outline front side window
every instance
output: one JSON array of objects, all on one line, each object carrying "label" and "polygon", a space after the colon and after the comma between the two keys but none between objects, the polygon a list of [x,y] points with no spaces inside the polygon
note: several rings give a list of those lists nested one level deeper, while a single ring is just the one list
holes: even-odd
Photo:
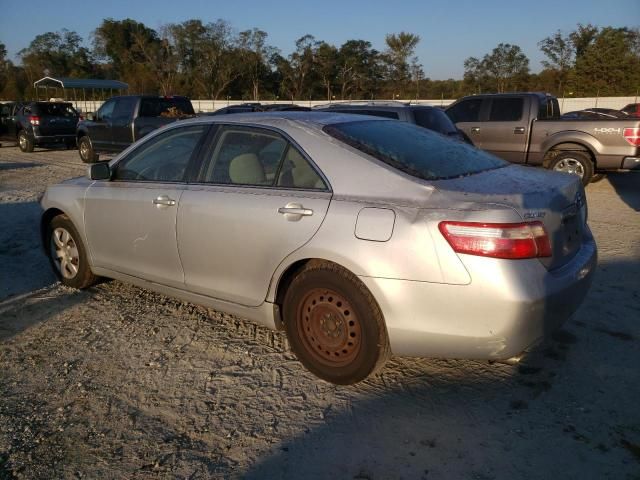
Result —
[{"label": "front side window", "polygon": [[109,121],[111,120],[115,104],[115,100],[109,100],[104,104],[100,107],[96,115],[98,121]]},{"label": "front side window", "polygon": [[216,144],[211,160],[207,166],[202,179],[207,183],[260,186],[273,186],[277,171],[288,143],[282,137],[274,133],[264,130],[230,126],[224,128],[219,132]]},{"label": "front side window", "polygon": [[509,165],[505,161],[460,142],[453,142],[437,133],[410,123],[378,120],[370,120],[326,125],[324,131],[338,140],[407,174],[424,180],[436,180],[460,177]]},{"label": "front side window", "polygon": [[517,121],[522,118],[523,112],[524,98],[494,98],[491,104],[491,108],[489,116],[489,121]]},{"label": "front side window", "polygon": [[117,164],[113,179],[125,181],[180,182],[184,180],[188,164],[207,130],[207,125],[195,125],[171,129],[145,142],[138,148]]},{"label": "front side window", "polygon": [[454,123],[465,122],[475,122],[479,121],[482,103],[482,99],[478,98],[476,99],[468,99],[457,104],[446,110],[446,113]]}]

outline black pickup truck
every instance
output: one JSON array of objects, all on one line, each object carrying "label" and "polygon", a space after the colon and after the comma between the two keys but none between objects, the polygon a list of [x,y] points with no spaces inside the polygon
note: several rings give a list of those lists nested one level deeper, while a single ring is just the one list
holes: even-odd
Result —
[{"label": "black pickup truck", "polygon": [[13,102],[0,105],[0,141],[16,142],[22,152],[32,152],[35,146],[58,144],[62,144],[69,148],[75,147],[75,134],[76,126],[79,120],[79,115],[71,103],[63,102],[28,102],[24,104]]},{"label": "black pickup truck", "polygon": [[515,93],[507,94],[475,95],[462,98],[447,108],[446,112],[459,129],[465,132],[476,147],[486,150],[513,163],[537,165],[550,169],[579,175],[586,186],[595,171],[603,171],[640,169],[640,119],[561,119],[558,101],[555,97],[542,93]]},{"label": "black pickup truck", "polygon": [[76,131],[77,143],[81,159],[85,162],[94,162],[98,160],[98,152],[115,153],[122,151],[131,144],[159,127],[177,120],[196,115],[189,99],[181,96],[164,97],[160,96],[119,96],[111,98],[104,103],[94,115],[89,115],[87,119],[79,123]]}]

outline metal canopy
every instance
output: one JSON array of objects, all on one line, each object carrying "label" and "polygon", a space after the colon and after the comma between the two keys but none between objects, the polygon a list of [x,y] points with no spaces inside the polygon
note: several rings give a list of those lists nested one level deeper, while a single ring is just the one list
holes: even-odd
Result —
[{"label": "metal canopy", "polygon": [[34,87],[39,88],[49,88],[47,87],[69,89],[75,88],[82,89],[113,89],[115,90],[128,89],[128,84],[126,83],[114,80],[96,79],[83,79],[59,77],[48,77],[48,76],[34,82]]}]

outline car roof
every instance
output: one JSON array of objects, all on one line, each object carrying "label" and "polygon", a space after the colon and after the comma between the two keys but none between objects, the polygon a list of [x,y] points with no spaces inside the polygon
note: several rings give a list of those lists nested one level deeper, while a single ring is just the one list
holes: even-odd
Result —
[{"label": "car roof", "polygon": [[434,109],[441,110],[436,107],[431,105],[411,104],[399,104],[395,105],[385,104],[377,104],[373,103],[369,104],[357,104],[342,103],[336,104],[321,106],[315,110],[326,111],[346,109],[353,110],[369,110],[392,111],[404,110],[427,109]]},{"label": "car roof", "polygon": [[233,115],[209,116],[203,116],[180,121],[181,125],[186,122],[199,123],[230,123],[262,125],[276,127],[281,126],[283,122],[309,126],[314,126],[320,129],[326,125],[340,123],[370,121],[396,121],[394,120],[381,117],[377,117],[326,111],[315,111],[291,111],[257,112],[237,113]]}]

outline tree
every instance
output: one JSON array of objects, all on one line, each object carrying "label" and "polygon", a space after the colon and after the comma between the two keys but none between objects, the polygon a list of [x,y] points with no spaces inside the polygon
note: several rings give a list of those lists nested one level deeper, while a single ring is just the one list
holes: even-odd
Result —
[{"label": "tree", "polygon": [[355,96],[356,98],[367,97],[373,97],[377,89],[377,85],[381,75],[378,67],[379,55],[378,51],[372,48],[370,42],[362,40],[349,40],[340,47],[337,57],[337,79],[340,90],[340,96],[343,100]]},{"label": "tree", "polygon": [[591,95],[619,95],[625,92],[632,92],[637,89],[640,84],[640,57],[636,46],[638,42],[638,31],[625,28],[618,28],[606,27],[599,30],[577,57],[575,67],[574,79],[582,94]]},{"label": "tree", "polygon": [[484,89],[489,86],[498,92],[503,94],[506,90],[521,88],[525,85],[529,71],[529,60],[521,50],[519,46],[515,45],[500,43],[490,54],[486,54],[482,60],[472,57],[467,58],[464,64],[466,81],[472,83],[475,87]]},{"label": "tree", "polygon": [[547,37],[537,43],[540,49],[548,59],[541,62],[546,69],[553,71],[557,79],[557,91],[562,92],[565,85],[571,68],[573,63],[574,47],[569,36],[564,36],[559,29],[553,36]]},{"label": "tree", "polygon": [[403,32],[397,34],[389,34],[384,38],[388,48],[385,52],[384,59],[388,67],[388,79],[392,81],[394,87],[398,89],[399,93],[403,94],[406,85],[411,78],[411,74],[409,60],[413,55],[416,47],[420,40],[419,36],[414,34]]},{"label": "tree", "polygon": [[161,61],[162,57],[159,52],[163,47],[157,32],[134,20],[128,19],[118,21],[107,17],[94,32],[93,37],[94,52],[98,59],[108,62],[107,74],[113,78],[119,78],[128,83],[132,92],[157,92],[159,88],[157,72],[160,67],[156,64],[148,64],[150,57],[157,57],[152,62]]},{"label": "tree", "polygon": [[317,47],[315,52],[316,60],[316,70],[321,80],[323,89],[326,93],[326,98],[329,102],[332,98],[334,81],[337,75],[338,57],[338,51],[336,47],[325,42],[320,42]]},{"label": "tree", "polygon": [[245,73],[250,82],[252,97],[256,101],[260,99],[260,87],[263,82],[263,77],[268,69],[269,71],[268,62],[277,50],[267,44],[266,40],[268,36],[267,32],[254,28],[239,33],[239,45],[241,56],[246,67]]}]

